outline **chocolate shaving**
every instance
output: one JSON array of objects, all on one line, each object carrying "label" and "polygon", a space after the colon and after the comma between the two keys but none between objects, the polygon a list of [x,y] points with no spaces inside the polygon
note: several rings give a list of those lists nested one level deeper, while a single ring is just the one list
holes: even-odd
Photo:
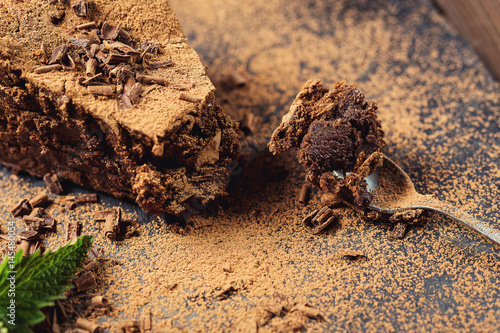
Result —
[{"label": "chocolate shaving", "polygon": [[72,222],[67,225],[66,236],[66,240],[68,241],[70,240],[78,237],[80,233],[80,223],[78,222]]},{"label": "chocolate shaving", "polygon": [[51,65],[43,66],[35,68],[34,72],[37,74],[42,74],[50,72],[55,70],[59,70],[63,68],[63,66],[59,64],[55,64]]},{"label": "chocolate shaving", "polygon": [[30,242],[29,255],[34,254],[36,251],[41,250],[41,252],[43,252],[43,248],[41,243],[42,242],[38,240],[34,242]]},{"label": "chocolate shaving", "polygon": [[114,95],[114,91],[112,86],[108,85],[101,85],[99,86],[88,86],[87,89],[88,92],[94,95],[101,95],[110,96]]},{"label": "chocolate shaving", "polygon": [[21,240],[20,247],[20,248],[23,252],[23,257],[27,257],[29,254],[31,245],[30,241],[26,240]]},{"label": "chocolate shaving", "polygon": [[108,45],[112,49],[116,49],[126,54],[131,55],[139,55],[142,53],[130,46],[121,42],[116,41]]},{"label": "chocolate shaving", "polygon": [[28,201],[33,208],[38,207],[44,206],[49,202],[49,198],[47,194],[47,193],[44,192],[37,195]]},{"label": "chocolate shaving", "polygon": [[128,63],[131,59],[132,58],[130,55],[122,54],[112,51],[111,51],[109,55],[105,61],[105,63],[109,64]]},{"label": "chocolate shaving", "polygon": [[30,214],[32,210],[32,207],[28,200],[29,199],[23,199],[11,212],[11,214],[15,217],[22,217],[22,216]]},{"label": "chocolate shaving", "polygon": [[94,307],[106,307],[109,305],[109,301],[104,297],[99,295],[98,296],[94,296],[91,300],[91,305]]},{"label": "chocolate shaving", "polygon": [[105,221],[107,216],[114,213],[114,210],[103,210],[105,211],[96,212],[93,217],[95,221],[99,222],[103,222]]},{"label": "chocolate shaving", "polygon": [[103,73],[99,73],[92,76],[87,79],[82,81],[81,84],[82,85],[86,86],[95,81],[98,81],[98,79],[101,79],[103,75],[101,74]]},{"label": "chocolate shaving", "polygon": [[25,223],[26,227],[30,229],[31,230],[38,230],[43,224],[44,226],[45,221],[42,217],[38,217],[26,215],[24,216],[23,217],[23,222]]},{"label": "chocolate shaving", "polygon": [[95,29],[97,26],[95,21],[91,21],[93,22],[90,22],[78,25],[75,27],[79,30],[88,30]]},{"label": "chocolate shaving", "polygon": [[303,224],[311,233],[316,234],[323,230],[331,224],[337,221],[338,217],[329,207],[325,206],[319,210],[314,211],[303,219]]},{"label": "chocolate shaving", "polygon": [[73,6],[72,7],[76,15],[80,17],[86,17],[87,15],[87,6],[88,8],[87,1],[85,0],[77,0]]},{"label": "chocolate shaving", "polygon": [[85,194],[79,195],[74,198],[74,201],[77,203],[93,203],[98,201],[98,197],[97,194],[93,193],[91,194]]},{"label": "chocolate shaving", "polygon": [[341,249],[337,251],[341,256],[348,260],[354,260],[363,258],[367,258],[363,253],[353,250],[345,249]]},{"label": "chocolate shaving", "polygon": [[91,272],[85,272],[85,273],[74,279],[73,282],[79,292],[88,290],[96,286],[97,285],[96,278],[95,274]]},{"label": "chocolate shaving", "polygon": [[116,26],[104,22],[101,28],[101,35],[103,39],[112,40],[116,39],[119,33],[120,28],[120,24]]},{"label": "chocolate shaving", "polygon": [[[99,29],[94,29],[90,31],[88,35],[89,43],[90,46],[96,45],[96,48],[99,47],[100,42],[101,44],[101,40],[99,37]],[[95,52],[94,53],[95,55]]]},{"label": "chocolate shaving", "polygon": [[137,77],[136,77],[138,81],[144,84],[153,84],[168,85],[168,82],[166,78],[157,76],[138,75]]},{"label": "chocolate shaving", "polygon": [[94,256],[94,258],[98,259],[102,257],[103,257],[103,253],[101,248],[93,246],[89,253]]},{"label": "chocolate shaving", "polygon": [[120,232],[120,225],[122,221],[122,209],[120,207],[113,209],[113,213],[107,215],[105,219],[105,236],[108,238],[112,240],[116,239]]},{"label": "chocolate shaving", "polygon": [[53,49],[52,52],[51,58],[49,60],[48,64],[51,65],[61,61],[61,60],[64,55],[68,50],[68,48],[66,44],[65,44],[58,46]]},{"label": "chocolate shaving", "polygon": [[185,93],[181,93],[179,97],[179,99],[189,102],[194,103],[198,103],[202,101],[202,99],[198,97]]},{"label": "chocolate shaving", "polygon": [[55,219],[47,215],[43,215],[42,217],[44,220],[43,224],[40,225],[40,228],[47,229],[55,230],[56,224],[56,223]]},{"label": "chocolate shaving", "polygon": [[120,110],[130,109],[133,106],[131,101],[127,94],[123,93],[122,93],[116,96],[118,97],[116,99],[117,103],[117,108]]},{"label": "chocolate shaving", "polygon": [[98,64],[97,60],[92,58],[93,59],[89,59],[86,63],[86,76],[91,77],[95,76],[98,65]]},{"label": "chocolate shaving", "polygon": [[311,192],[311,188],[309,184],[308,183],[304,183],[301,188],[301,189],[299,196],[299,200],[298,198],[299,203],[303,205],[307,205],[309,201]]},{"label": "chocolate shaving", "polygon": [[29,215],[31,217],[36,217],[41,218],[43,214],[44,208],[40,207],[35,207]]},{"label": "chocolate shaving", "polygon": [[19,231],[18,235],[20,239],[30,241],[36,239],[38,236],[38,232],[34,230],[24,230],[20,232]]},{"label": "chocolate shaving", "polygon": [[73,59],[70,54],[65,54],[60,61],[64,69],[74,69],[75,67],[75,63]]},{"label": "chocolate shaving", "polygon": [[126,89],[125,92],[128,96],[130,100],[133,104],[137,104],[139,101],[140,94],[142,90],[142,85],[138,82],[137,82],[127,91]]},{"label": "chocolate shaving", "polygon": [[52,194],[61,194],[63,191],[62,187],[56,174],[52,173],[48,173],[43,176],[43,180],[45,181],[47,187]]},{"label": "chocolate shaving", "polygon": [[84,270],[87,271],[94,271],[98,269],[101,265],[101,261],[99,260],[93,260],[88,263],[89,264],[84,265]]},{"label": "chocolate shaving", "polygon": [[146,52],[144,53],[149,53],[154,55],[158,54],[159,49],[159,45],[158,43],[148,42],[142,42],[141,44],[141,48]]},{"label": "chocolate shaving", "polygon": [[152,69],[156,69],[171,66],[174,64],[172,60],[168,60],[168,61],[153,63],[149,64],[149,67]]},{"label": "chocolate shaving", "polygon": [[78,48],[85,48],[89,44],[89,40],[88,39],[72,38],[70,37],[68,40],[68,44],[69,42],[70,46]]},{"label": "chocolate shaving", "polygon": [[390,238],[397,239],[402,239],[404,236],[406,232],[407,226],[407,224],[401,222],[396,224],[390,234]]}]

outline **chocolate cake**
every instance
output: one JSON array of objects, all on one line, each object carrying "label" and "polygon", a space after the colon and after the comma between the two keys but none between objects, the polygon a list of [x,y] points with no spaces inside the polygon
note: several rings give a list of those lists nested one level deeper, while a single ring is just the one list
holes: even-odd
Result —
[{"label": "chocolate cake", "polygon": [[[353,85],[347,85],[345,81],[339,82],[330,90],[324,87],[319,80],[309,80],[302,88],[278,128],[274,132],[268,147],[273,154],[282,152],[292,147],[299,147],[297,155],[300,162],[308,168],[307,180],[317,187],[329,193],[341,195],[343,199],[363,208],[367,207],[372,199],[367,190],[367,184],[365,179],[382,160],[381,150],[385,147],[384,134],[376,114],[377,106],[374,101],[364,101],[364,95]],[[344,178],[338,177],[331,172],[335,170],[343,171]]]},{"label": "chocolate cake", "polygon": [[8,1],[0,6],[0,162],[16,170],[23,170],[37,177],[52,174],[89,188],[136,201],[145,212],[180,214],[193,202],[202,205],[224,193],[232,166],[240,153],[235,123],[222,111],[214,97],[214,88],[197,54],[187,43],[175,14],[166,0],[127,2],[116,0],[76,1],[78,2],[34,0],[24,2]]}]

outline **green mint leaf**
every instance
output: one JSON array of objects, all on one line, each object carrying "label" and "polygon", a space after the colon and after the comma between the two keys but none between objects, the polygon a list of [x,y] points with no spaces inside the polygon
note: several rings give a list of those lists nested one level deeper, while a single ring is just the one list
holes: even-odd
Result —
[{"label": "green mint leaf", "polygon": [[[55,299],[64,298],[63,292],[70,288],[69,281],[75,277],[75,273],[81,269],[83,263],[88,257],[88,253],[94,237],[85,235],[74,240],[52,252],[40,256],[40,250],[23,259],[21,250],[17,251],[13,262],[6,257],[0,266],[0,325],[0,333],[5,327],[10,332],[31,332],[30,326],[43,322],[45,315],[39,310],[46,306],[52,306]],[[10,312],[11,299],[15,299],[15,326],[8,322],[13,319],[8,316]],[[15,275],[15,295],[12,294],[11,281]]]}]

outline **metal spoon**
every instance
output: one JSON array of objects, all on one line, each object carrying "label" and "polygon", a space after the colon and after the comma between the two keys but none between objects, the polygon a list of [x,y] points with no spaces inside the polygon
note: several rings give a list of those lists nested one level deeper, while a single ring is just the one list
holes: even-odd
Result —
[{"label": "metal spoon", "polygon": [[[414,185],[408,175],[394,162],[384,155],[383,165],[375,170],[371,175],[366,178],[368,185],[368,189],[373,195],[373,199],[369,207],[374,210],[383,213],[391,214],[407,210],[416,209],[428,209],[438,212],[464,224],[470,228],[478,232],[495,243],[500,245],[500,227],[494,224],[475,217],[455,207],[451,204],[447,202],[439,200],[432,196],[419,194],[415,189]],[[338,172],[335,173],[340,176]]]}]

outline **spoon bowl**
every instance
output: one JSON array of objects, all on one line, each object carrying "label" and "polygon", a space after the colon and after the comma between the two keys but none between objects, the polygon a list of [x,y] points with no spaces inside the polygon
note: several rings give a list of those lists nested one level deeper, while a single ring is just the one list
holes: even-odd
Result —
[{"label": "spoon bowl", "polygon": [[431,195],[424,195],[420,194],[416,191],[413,183],[408,175],[393,161],[384,155],[382,165],[376,169],[372,174],[365,178],[368,184],[368,191],[372,193],[373,199],[369,207],[372,210],[387,214],[392,214],[408,210],[417,209],[425,209],[432,210],[445,215],[457,221],[478,232],[495,243],[500,245],[500,228],[496,224],[479,219],[447,202],[438,199]]}]

